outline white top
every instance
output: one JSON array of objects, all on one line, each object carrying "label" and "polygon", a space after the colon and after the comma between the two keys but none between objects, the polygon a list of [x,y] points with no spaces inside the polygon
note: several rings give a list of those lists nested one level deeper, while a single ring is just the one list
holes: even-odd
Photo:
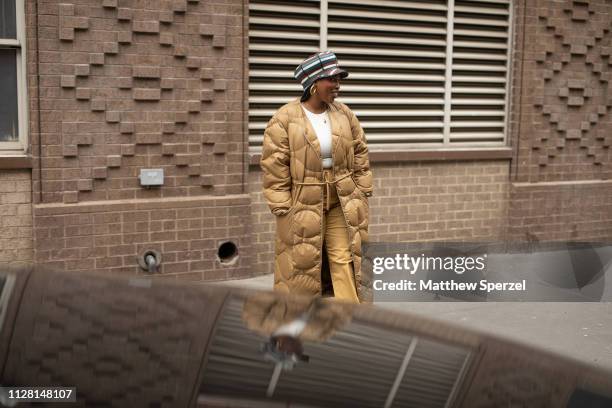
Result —
[{"label": "white top", "polygon": [[319,114],[313,113],[304,107],[303,108],[314,129],[320,144],[322,161],[322,168],[329,168],[333,167],[332,152],[332,143],[331,126],[329,116],[327,110],[324,112]]}]

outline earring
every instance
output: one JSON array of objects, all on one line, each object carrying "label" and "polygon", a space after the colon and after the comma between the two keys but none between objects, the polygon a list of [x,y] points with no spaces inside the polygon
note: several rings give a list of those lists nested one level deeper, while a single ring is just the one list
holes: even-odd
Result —
[{"label": "earring", "polygon": [[309,90],[310,95],[314,95],[316,92],[316,88],[314,84],[310,87],[310,92]]}]

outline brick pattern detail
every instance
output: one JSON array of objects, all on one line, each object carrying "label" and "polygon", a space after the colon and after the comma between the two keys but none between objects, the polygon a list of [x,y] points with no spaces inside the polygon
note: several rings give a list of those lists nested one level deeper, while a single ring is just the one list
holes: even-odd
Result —
[{"label": "brick pattern detail", "polygon": [[133,78],[143,78],[156,79],[160,78],[160,67],[144,66],[137,66],[133,68]]},{"label": "brick pattern detail", "polygon": [[75,36],[75,30],[87,30],[89,27],[89,17],[79,17],[75,16],[75,8],[74,4],[63,3],[59,5],[59,40],[69,42],[74,40]]},{"label": "brick pattern detail", "polygon": [[[124,201],[106,204],[80,203],[71,205],[51,204],[35,207],[35,237],[36,243],[35,262],[61,270],[110,272],[127,275],[141,275],[146,273],[138,267],[137,256],[150,249],[159,251],[163,257],[159,274],[152,277],[194,280],[217,280],[251,276],[250,203],[250,198],[245,195],[238,195],[233,198],[215,197]],[[233,265],[223,264],[217,258],[218,248],[224,241],[232,241],[238,249],[238,257]],[[93,187],[90,179],[81,179],[76,186],[79,197]],[[94,180],[94,187],[98,180]]]},{"label": "brick pattern detail", "polygon": [[200,27],[200,34],[204,37],[212,37],[212,44],[214,48],[224,48],[226,45],[226,29],[225,25],[202,24]]},{"label": "brick pattern detail", "polygon": [[546,1],[528,2],[521,12],[527,15],[524,31],[524,55],[518,54],[517,59],[522,57],[524,75],[521,90],[523,103],[521,113],[522,132],[520,136],[519,161],[527,163],[520,168],[517,181],[544,181],[606,179],[612,178],[612,137],[609,132],[612,125],[612,100],[609,96],[612,92],[612,60],[610,54],[612,43],[612,13],[609,2],[604,0],[585,1],[579,0],[565,0],[560,2]]},{"label": "brick pattern detail", "polygon": [[14,323],[14,338],[10,345],[3,373],[7,381],[17,384],[35,384],[49,386],[56,384],[76,384],[78,389],[78,402],[72,405],[80,408],[96,406],[154,406],[158,407],[189,406],[200,375],[201,363],[224,293],[216,294],[209,289],[157,282],[144,287],[147,283],[103,277],[45,271],[30,274],[20,311]]},{"label": "brick pattern detail", "polygon": [[595,0],[590,2],[569,0],[557,2],[546,0],[535,2],[521,0],[515,3],[516,31],[513,66],[513,100],[510,121],[515,148],[515,155],[512,162],[510,195],[509,199],[507,239],[511,241],[588,240],[609,240],[612,236],[611,214],[608,196],[611,191],[608,181],[612,173],[611,130],[610,93],[612,85],[610,73],[612,36],[609,29],[612,19],[609,1]]},{"label": "brick pattern detail", "polygon": [[[41,100],[42,158],[42,181],[35,186],[42,189],[42,203],[63,203],[148,197],[192,196],[214,194],[236,194],[242,192],[241,178],[244,146],[243,47],[243,6],[241,1],[234,0],[211,6],[199,1],[169,1],[160,3],[157,10],[142,2],[130,4],[109,0],[84,4],[68,0],[58,4],[44,4],[39,34],[45,38],[39,44],[41,85],[44,89]],[[139,169],[146,166],[164,168],[167,180],[163,187],[144,192],[136,180]],[[199,182],[197,170],[210,173],[217,188],[215,192]],[[79,189],[88,177],[96,182]],[[185,164],[179,154],[189,154],[189,163]],[[237,46],[225,47],[229,40]]]},{"label": "brick pattern detail", "polygon": [[33,259],[32,230],[32,215],[31,196],[32,190],[31,175],[29,170],[2,170],[0,174],[0,265],[18,265],[31,263]]},{"label": "brick pattern detail", "polygon": [[[396,165],[374,166],[373,171],[375,187],[374,195],[370,200],[370,230],[369,239],[374,242],[403,242],[439,240],[458,240],[491,241],[502,240],[505,234],[505,219],[508,199],[507,182],[509,177],[507,163],[493,161],[470,163],[412,163],[401,167]],[[249,174],[249,191],[252,198],[253,250],[253,273],[262,274],[272,273],[275,236],[275,220],[263,198],[260,170],[253,169]]]},{"label": "brick pattern detail", "polygon": [[159,101],[161,97],[161,89],[133,89],[133,96],[134,100],[139,101],[139,100],[146,101]]}]

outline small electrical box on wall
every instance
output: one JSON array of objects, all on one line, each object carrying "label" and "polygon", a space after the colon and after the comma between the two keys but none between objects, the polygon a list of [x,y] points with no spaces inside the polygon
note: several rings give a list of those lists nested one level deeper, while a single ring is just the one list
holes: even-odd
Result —
[{"label": "small electrical box on wall", "polygon": [[141,186],[145,187],[162,186],[164,183],[164,173],[163,169],[141,169],[139,177]]}]

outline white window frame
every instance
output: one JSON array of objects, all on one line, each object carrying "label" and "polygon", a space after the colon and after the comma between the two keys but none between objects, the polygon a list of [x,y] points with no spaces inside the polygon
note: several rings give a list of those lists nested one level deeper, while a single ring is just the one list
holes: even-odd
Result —
[{"label": "white window frame", "polygon": [[[448,16],[446,34],[446,60],[444,74],[444,93],[442,138],[440,142],[424,142],[412,141],[389,144],[379,144],[370,140],[370,151],[383,151],[454,150],[482,150],[508,148],[511,131],[510,127],[512,82],[512,64],[514,49],[514,0],[508,0],[508,20],[505,86],[503,90],[504,107],[502,128],[503,136],[500,141],[487,140],[467,141],[461,142],[456,139],[451,141],[452,110],[453,74],[453,68],[455,8],[455,1],[448,1]],[[319,51],[328,50],[328,17],[329,0],[319,0],[320,9],[319,30]],[[260,150],[259,142],[250,139],[249,151],[257,154]],[[249,115],[249,129],[255,129],[262,132],[261,127],[261,118],[252,123]],[[253,85],[249,84],[249,89],[261,89],[261,84]],[[364,4],[375,4],[370,0],[364,0]],[[264,6],[258,5],[256,10],[261,10]],[[296,96],[300,93],[296,84]],[[490,0],[494,3],[506,1]],[[251,132],[249,138],[253,137]],[[357,112],[359,108],[354,108]]]},{"label": "white window frame", "polygon": [[25,7],[24,0],[15,0],[16,16],[16,39],[0,39],[0,48],[16,50],[17,93],[18,125],[19,134],[18,141],[10,142],[0,141],[0,156],[17,155],[23,155],[27,153],[28,147],[28,120],[27,77],[26,72],[27,68],[26,59],[26,40]]}]

